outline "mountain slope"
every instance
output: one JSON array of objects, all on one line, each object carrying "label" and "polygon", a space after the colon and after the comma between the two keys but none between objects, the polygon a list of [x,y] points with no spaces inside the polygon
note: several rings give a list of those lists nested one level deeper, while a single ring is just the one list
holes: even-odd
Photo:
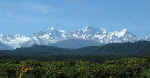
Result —
[{"label": "mountain slope", "polygon": [[130,43],[132,42],[118,43],[113,43],[107,44],[103,46],[91,46],[78,49],[76,50],[79,51],[85,52],[87,51],[90,52],[88,51],[94,52],[98,52],[108,54],[130,54],[128,55],[133,54],[138,54],[138,55],[142,54],[147,55],[145,54],[150,54],[150,41],[137,41],[139,42]]}]

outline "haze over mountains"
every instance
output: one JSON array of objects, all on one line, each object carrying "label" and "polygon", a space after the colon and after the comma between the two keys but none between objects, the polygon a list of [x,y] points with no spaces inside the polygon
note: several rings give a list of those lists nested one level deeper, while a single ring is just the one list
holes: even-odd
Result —
[{"label": "haze over mountains", "polygon": [[69,31],[57,29],[53,28],[55,27],[50,27],[46,30],[35,33],[28,35],[19,35],[21,34],[13,35],[5,35],[1,34],[0,37],[0,50],[7,50],[19,48],[24,47],[30,47],[34,45],[41,45],[54,46],[64,48],[68,48],[75,49],[90,46],[97,46],[110,43],[118,43],[131,42],[135,42],[140,40],[144,40],[149,41],[150,39],[150,37],[142,37],[142,38],[137,36],[132,33],[127,31],[127,29],[123,29],[119,31],[116,31],[108,32],[106,29],[89,27],[87,26],[88,27],[81,28],[74,31]]}]

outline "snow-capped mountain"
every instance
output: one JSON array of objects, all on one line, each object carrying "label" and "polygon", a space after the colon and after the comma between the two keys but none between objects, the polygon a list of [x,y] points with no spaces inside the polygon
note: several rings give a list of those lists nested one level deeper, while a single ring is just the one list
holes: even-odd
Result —
[{"label": "snow-capped mountain", "polygon": [[[6,35],[0,34],[0,45],[1,47],[5,45],[5,48],[7,45],[10,50],[10,48],[14,49],[22,47],[29,47],[35,45],[52,45],[57,43],[57,42],[61,42],[61,46],[64,40],[65,41],[64,45],[67,41],[68,40],[78,40],[77,42],[84,40],[84,42],[86,42],[86,44],[90,41],[101,44],[115,43],[130,42],[134,42],[140,40],[150,40],[150,37],[144,37],[140,38],[133,34],[127,31],[127,29],[122,29],[124,30],[118,31],[108,32],[106,29],[102,28],[94,28],[90,27],[86,26],[88,27],[81,28],[77,30],[69,32],[70,31],[56,29],[53,27],[48,27],[48,29],[46,30],[31,34],[32,35],[19,35],[21,34],[13,35]],[[75,42],[77,41],[73,41],[71,42]],[[60,44],[56,44],[58,45]],[[67,45],[69,45],[68,43]],[[79,46],[80,48],[80,45]]]}]

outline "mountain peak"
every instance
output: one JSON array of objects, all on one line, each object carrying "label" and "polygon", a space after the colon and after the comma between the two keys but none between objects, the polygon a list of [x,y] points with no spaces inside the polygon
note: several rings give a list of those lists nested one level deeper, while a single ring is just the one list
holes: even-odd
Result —
[{"label": "mountain peak", "polygon": [[100,28],[100,31],[104,34],[108,33],[106,32],[108,31],[104,28]]},{"label": "mountain peak", "polygon": [[127,29],[125,28],[121,30],[122,33],[126,33],[127,31]]},{"label": "mountain peak", "polygon": [[92,29],[94,28],[90,26],[86,26],[83,28],[89,30],[87,29]]},{"label": "mountain peak", "polygon": [[80,31],[84,33],[88,33],[97,32],[97,29],[90,26],[86,26],[80,29],[77,30]]},{"label": "mountain peak", "polygon": [[120,31],[120,35],[123,36],[127,33],[127,29],[123,29]]},{"label": "mountain peak", "polygon": [[52,26],[49,26],[48,29],[49,30],[53,31],[54,30],[56,29]]}]

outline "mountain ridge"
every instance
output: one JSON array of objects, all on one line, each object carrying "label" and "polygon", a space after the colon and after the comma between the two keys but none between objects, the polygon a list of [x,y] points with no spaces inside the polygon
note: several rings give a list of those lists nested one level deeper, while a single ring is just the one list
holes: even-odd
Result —
[{"label": "mountain ridge", "polygon": [[50,56],[54,56],[61,55],[59,56],[71,57],[68,55],[76,55],[78,56],[83,55],[87,56],[85,55],[102,55],[100,56],[107,55],[116,55],[127,56],[125,55],[130,56],[130,55],[133,56],[137,56],[135,55],[139,56],[143,55],[145,56],[150,55],[150,41],[140,41],[136,42],[133,43],[131,42],[119,43],[112,43],[101,46],[90,46],[78,49],[58,48],[60,47],[52,46],[43,46],[35,45],[31,47],[18,48],[14,50],[0,50],[0,56],[5,56],[9,55],[11,58],[11,56],[14,57],[19,57],[24,58],[29,57],[34,58],[32,57],[39,58],[50,58]]},{"label": "mountain ridge", "polygon": [[[141,37],[143,38],[138,37],[132,33],[127,31],[127,29],[124,29],[119,31],[115,31],[109,32],[105,29],[99,28],[99,29],[91,27],[86,26],[86,27],[78,29],[74,31],[68,31],[60,29],[55,29],[54,27],[50,27],[46,30],[35,33],[32,34],[27,36],[25,35],[19,35],[21,34],[13,35],[5,35],[1,34],[0,37],[0,43],[2,43],[3,45],[2,45],[0,44],[0,47],[3,47],[4,44],[5,45],[12,49],[14,49],[24,47],[30,47],[34,45],[48,45],[57,44],[59,46],[58,42],[67,42],[68,39],[68,43],[71,40],[81,40],[80,42],[84,43],[83,44],[81,44],[86,46],[80,46],[79,44],[77,48],[85,47],[91,45],[86,45],[87,44],[92,42],[93,40],[95,43],[95,45],[100,44],[118,43],[129,42],[133,42],[141,40],[145,40],[149,41],[150,39],[150,37]],[[64,43],[65,46],[66,45],[68,46],[72,44],[76,44],[73,42],[78,42],[76,41],[72,41],[72,43],[68,44]],[[73,47],[68,47],[71,48],[75,48]],[[6,50],[8,49],[6,46]],[[63,45],[63,44],[59,44],[62,45]],[[94,46],[93,43],[92,45]],[[67,48],[66,46],[65,48]]]}]

